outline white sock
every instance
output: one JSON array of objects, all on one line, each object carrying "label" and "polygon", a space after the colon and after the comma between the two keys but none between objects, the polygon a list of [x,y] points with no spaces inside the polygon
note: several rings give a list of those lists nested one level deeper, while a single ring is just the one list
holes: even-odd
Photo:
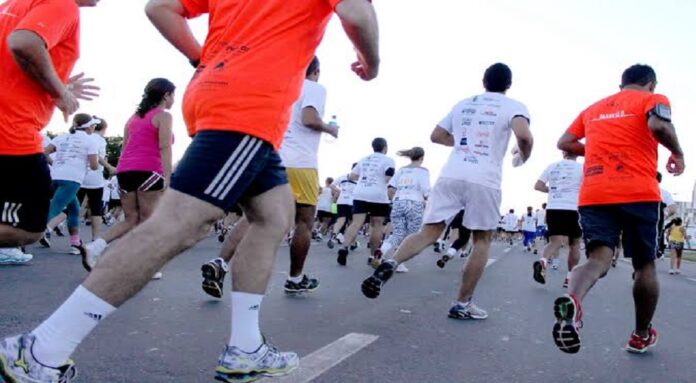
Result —
[{"label": "white sock", "polygon": [[246,352],[251,353],[259,349],[263,342],[259,326],[259,314],[260,306],[264,296],[263,295],[239,292],[231,292],[231,333],[229,345],[240,349]]},{"label": "white sock", "polygon": [[568,272],[566,277],[569,281],[571,277],[571,272]]},{"label": "white sock", "polygon": [[453,248],[449,248],[447,252],[447,255],[451,257],[452,257],[456,256],[456,252],[458,252]]},{"label": "white sock", "polygon": [[304,274],[299,275],[301,276],[295,277],[291,277],[289,274],[287,280],[294,283],[298,283],[302,282],[304,275]]},{"label": "white sock", "polygon": [[93,254],[96,255],[101,255],[104,251],[107,248],[108,244],[105,240],[101,238],[98,238],[89,244],[90,250],[95,253]]},{"label": "white sock", "polygon": [[388,254],[389,252],[393,247],[389,241],[384,241],[380,249],[384,255]]},{"label": "white sock", "polygon": [[57,367],[63,365],[81,342],[99,323],[103,319],[117,309],[80,285],[73,293],[51,316],[32,332],[36,339],[32,351],[35,358],[41,363],[50,367]]}]

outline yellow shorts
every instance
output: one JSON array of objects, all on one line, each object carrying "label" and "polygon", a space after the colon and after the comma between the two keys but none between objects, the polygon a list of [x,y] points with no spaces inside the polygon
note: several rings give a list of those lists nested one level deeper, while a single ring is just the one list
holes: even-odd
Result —
[{"label": "yellow shorts", "polygon": [[319,183],[318,172],[316,169],[306,168],[286,168],[289,183],[297,204],[309,205],[316,206],[318,202],[320,184]]}]

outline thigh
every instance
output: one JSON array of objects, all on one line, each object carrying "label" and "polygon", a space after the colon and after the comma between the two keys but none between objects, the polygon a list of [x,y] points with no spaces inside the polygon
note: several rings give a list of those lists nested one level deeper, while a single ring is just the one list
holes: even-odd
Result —
[{"label": "thigh", "polygon": [[580,221],[586,244],[586,250],[588,254],[592,253],[596,248],[604,246],[614,250],[620,243],[622,225],[620,214],[615,205],[597,205],[595,206],[585,206],[579,208]]},{"label": "thigh", "polygon": [[640,269],[647,264],[653,262],[656,258],[657,251],[658,233],[657,226],[659,218],[659,203],[633,203],[620,205],[621,216],[622,220],[624,256],[631,259],[635,269]]},{"label": "thigh", "polygon": [[9,225],[31,233],[43,232],[46,226],[52,192],[50,172],[43,154],[23,156],[0,156],[0,172],[5,180],[0,188],[0,224]]},{"label": "thigh", "polygon": [[423,222],[427,224],[431,224],[443,222],[449,223],[464,207],[464,202],[462,196],[462,182],[443,178],[437,180],[432,190],[429,195],[428,201],[425,209]]}]

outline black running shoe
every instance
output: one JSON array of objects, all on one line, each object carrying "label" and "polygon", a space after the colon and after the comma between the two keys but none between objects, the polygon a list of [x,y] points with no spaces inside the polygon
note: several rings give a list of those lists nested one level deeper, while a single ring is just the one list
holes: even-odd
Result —
[{"label": "black running shoe", "polygon": [[59,226],[54,227],[53,231],[57,236],[61,237],[65,236],[65,235],[61,229],[59,224]]},{"label": "black running shoe", "polygon": [[204,279],[202,283],[202,288],[207,294],[220,299],[223,295],[223,286],[224,278],[227,272],[227,268],[224,262],[221,258],[217,258],[208,262],[201,267],[202,275]]},{"label": "black running shoe", "polygon": [[337,259],[338,264],[342,266],[346,266],[347,262],[347,257],[349,253],[349,251],[347,249],[343,248],[338,250],[338,254]]},{"label": "black running shoe", "polygon": [[436,265],[443,270],[446,264],[450,259],[451,258],[447,255],[443,255],[436,263]]},{"label": "black running shoe", "polygon": [[387,260],[389,261],[382,262],[375,271],[372,276],[363,281],[361,288],[363,293],[367,298],[374,299],[380,296],[381,288],[393,275],[397,266],[396,262],[392,260]]},{"label": "black running shoe", "polygon": [[541,284],[545,284],[546,283],[545,278],[545,267],[544,263],[540,260],[538,260],[534,262],[533,267],[533,279],[537,282]]},{"label": "black running shoe", "polygon": [[573,295],[566,294],[556,299],[554,306],[554,314],[556,321],[554,325],[552,333],[555,344],[562,352],[573,354],[578,352],[581,347],[581,343],[579,331],[582,326],[582,312],[580,304]]},{"label": "black running shoe", "polygon": [[350,251],[355,251],[359,246],[359,242],[356,240],[350,247]]},{"label": "black running shoe", "polygon": [[46,230],[43,237],[39,240],[39,242],[43,247],[50,248],[51,246],[50,240],[51,238],[51,232],[48,230]]},{"label": "black running shoe", "polygon": [[319,285],[319,281],[314,278],[308,278],[305,274],[301,282],[297,283],[287,280],[285,284],[284,289],[286,294],[291,295],[309,292],[312,292],[318,289]]},{"label": "black running shoe", "polygon": [[332,238],[328,240],[327,245],[327,246],[329,249],[333,249],[335,246],[335,241],[333,237]]}]

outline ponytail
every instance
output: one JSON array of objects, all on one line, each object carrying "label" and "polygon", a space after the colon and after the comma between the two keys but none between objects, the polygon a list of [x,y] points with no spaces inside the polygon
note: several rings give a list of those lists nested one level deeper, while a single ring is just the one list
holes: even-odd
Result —
[{"label": "ponytail", "polygon": [[146,86],[141,101],[136,110],[136,113],[141,119],[150,111],[160,105],[165,96],[174,92],[176,86],[170,81],[163,78],[157,78],[150,81]]},{"label": "ponytail", "polygon": [[423,158],[425,153],[423,148],[419,147],[413,147],[413,148],[406,150],[402,150],[397,152],[397,155],[400,156],[409,158],[411,161],[415,161],[419,160]]}]

